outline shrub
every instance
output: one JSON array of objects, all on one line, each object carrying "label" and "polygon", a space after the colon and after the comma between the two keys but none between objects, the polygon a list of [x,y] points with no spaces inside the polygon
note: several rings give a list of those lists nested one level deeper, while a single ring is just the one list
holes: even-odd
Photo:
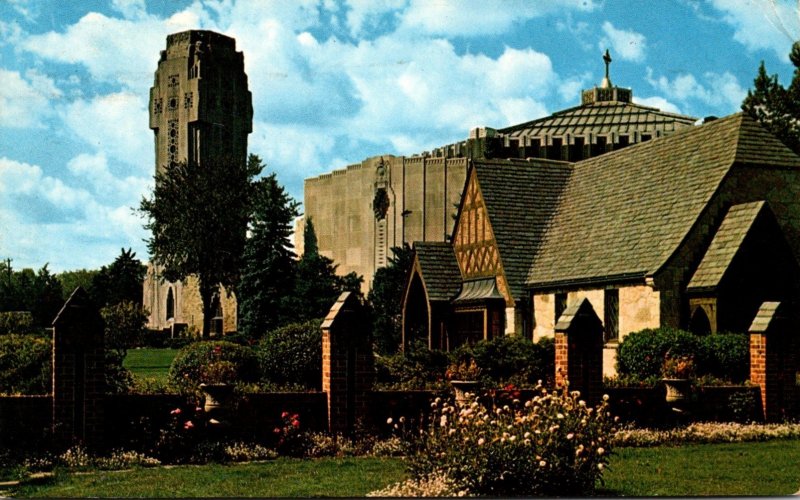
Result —
[{"label": "shrub", "polygon": [[411,479],[385,487],[385,488],[368,493],[366,497],[402,497],[406,498],[417,497],[457,497],[468,496],[469,492],[465,489],[459,490],[452,479],[448,477],[442,472],[436,472],[418,479]]},{"label": "shrub", "polygon": [[124,357],[129,348],[141,345],[145,336],[148,317],[146,310],[140,305],[129,301],[125,301],[114,305],[105,307],[99,310],[105,324],[104,333],[105,348],[117,351]]},{"label": "shrub", "polygon": [[30,335],[9,334],[0,336],[0,393],[9,394],[48,394],[51,389],[51,375],[52,341],[45,337]]},{"label": "shrub", "polygon": [[35,333],[37,330],[33,322],[33,318],[30,312],[26,311],[11,311],[9,312],[0,312],[0,335],[11,334],[26,334]]},{"label": "shrub", "polygon": [[256,349],[264,381],[282,385],[289,384],[301,384],[307,388],[319,390],[321,386],[322,346],[321,321],[317,320],[313,320],[302,323],[294,323],[267,333]]},{"label": "shrub", "polygon": [[472,402],[454,406],[437,398],[432,405],[433,413],[429,428],[412,442],[412,452],[408,458],[410,471],[414,479],[421,480],[439,471],[454,482],[458,490],[466,489],[472,494],[483,496],[570,496],[591,494],[607,463],[610,450],[609,440],[614,431],[605,397],[598,407],[592,409],[578,399],[578,392],[549,394],[541,386],[537,386],[538,396],[523,404],[518,400],[490,411],[475,398]]},{"label": "shrub", "polygon": [[536,343],[522,337],[509,335],[495,338],[491,340],[482,340],[471,346],[463,346],[456,350],[453,355],[457,361],[472,358],[483,372],[485,382],[498,386],[510,383],[520,387],[535,386],[539,380],[545,381],[545,386],[553,379],[555,371],[554,361],[555,357],[554,339],[550,338],[543,338]]},{"label": "shrub", "polygon": [[245,382],[254,382],[258,380],[259,376],[258,362],[255,354],[252,349],[225,341],[203,341],[190,344],[179,351],[173,361],[169,371],[169,381],[182,390],[191,392],[196,390],[202,381],[202,371],[209,365],[216,362],[230,362],[235,372],[235,380]]},{"label": "shrub", "polygon": [[698,376],[708,376],[741,384],[749,375],[749,341],[746,334],[730,334],[722,333],[699,337],[688,331],[666,328],[644,330],[627,335],[617,349],[617,372],[619,377],[631,380],[655,380],[661,377],[663,365],[666,357],[676,358],[689,357],[693,359],[695,371]]},{"label": "shrub", "polygon": [[377,383],[382,387],[388,389],[412,390],[419,389],[440,389],[446,387],[445,374],[450,361],[447,352],[436,350],[431,350],[422,342],[417,342],[403,352],[387,356],[376,356]]}]

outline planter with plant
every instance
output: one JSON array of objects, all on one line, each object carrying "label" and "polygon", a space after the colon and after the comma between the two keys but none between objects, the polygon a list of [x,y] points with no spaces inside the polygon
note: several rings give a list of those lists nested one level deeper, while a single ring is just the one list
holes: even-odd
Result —
[{"label": "planter with plant", "polygon": [[454,390],[457,402],[468,400],[468,393],[474,393],[481,388],[480,378],[482,371],[473,358],[459,362],[455,362],[449,366],[445,374]]},{"label": "planter with plant", "polygon": [[694,361],[692,356],[673,356],[668,352],[666,353],[662,367],[662,379],[666,388],[666,401],[674,407],[685,402],[688,398],[691,386],[691,381],[695,375],[695,368]]}]

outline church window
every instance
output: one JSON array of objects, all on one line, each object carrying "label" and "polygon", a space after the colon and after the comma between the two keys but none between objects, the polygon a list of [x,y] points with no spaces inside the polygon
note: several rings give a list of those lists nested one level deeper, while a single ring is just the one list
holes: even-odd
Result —
[{"label": "church window", "polygon": [[170,164],[175,164],[178,160],[178,120],[169,120],[168,125],[168,159]]},{"label": "church window", "polygon": [[554,298],[555,316],[555,322],[558,322],[559,318],[563,313],[567,306],[567,293],[556,293]]},{"label": "church window", "polygon": [[619,289],[606,289],[604,293],[604,342],[618,341],[619,337]]},{"label": "church window", "polygon": [[170,75],[168,78],[168,86],[170,87],[174,87],[178,86],[179,82],[179,75],[175,74],[174,75]]},{"label": "church window", "polygon": [[168,103],[168,109],[171,110],[176,110],[178,106],[178,98],[174,96],[173,96],[169,98]]},{"label": "church window", "polygon": [[188,92],[184,93],[184,109],[191,109],[193,106],[193,92]]},{"label": "church window", "polygon": [[163,99],[161,98],[155,98],[153,102],[153,113],[158,114],[162,113],[163,107]]},{"label": "church window", "polygon": [[173,290],[170,286],[168,293],[166,303],[166,320],[174,319],[175,300],[174,299]]}]

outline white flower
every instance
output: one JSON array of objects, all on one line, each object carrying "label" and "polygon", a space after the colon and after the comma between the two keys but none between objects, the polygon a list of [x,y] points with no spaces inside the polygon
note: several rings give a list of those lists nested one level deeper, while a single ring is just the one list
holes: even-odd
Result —
[{"label": "white flower", "polygon": [[547,465],[546,461],[542,460],[539,462],[539,466],[541,467],[545,467]]},{"label": "white flower", "polygon": [[516,440],[516,437],[517,436],[513,435],[509,437],[509,442],[510,440],[512,442]]},{"label": "white flower", "polygon": [[531,433],[529,432],[525,432],[524,436],[525,438],[529,438],[531,437]]},{"label": "white flower", "polygon": [[440,425],[441,427],[445,427],[447,424],[448,420],[446,415],[442,415],[440,419]]},{"label": "white flower", "polygon": [[604,448],[600,447],[597,450],[597,454],[599,455],[603,455],[605,451]]},{"label": "white flower", "polygon": [[557,413],[557,418],[559,419],[563,419],[564,417],[565,416],[561,413]]},{"label": "white flower", "polygon": [[477,442],[478,445],[480,446],[484,444],[485,443],[485,439],[483,438],[479,438]]},{"label": "white flower", "polygon": [[568,439],[566,440],[570,440],[573,439],[574,435],[574,433],[568,433],[566,437]]},{"label": "white flower", "polygon": [[604,394],[602,398],[602,399],[604,399],[602,400],[607,402],[610,398],[608,394]]},{"label": "white flower", "polygon": [[527,408],[529,408],[531,405],[531,401],[529,400],[525,402],[524,406]]},{"label": "white flower", "polygon": [[603,470],[604,468],[604,464],[601,463],[597,465],[598,470]]},{"label": "white flower", "polygon": [[448,435],[452,435],[455,434],[456,430],[451,428],[448,432]]}]

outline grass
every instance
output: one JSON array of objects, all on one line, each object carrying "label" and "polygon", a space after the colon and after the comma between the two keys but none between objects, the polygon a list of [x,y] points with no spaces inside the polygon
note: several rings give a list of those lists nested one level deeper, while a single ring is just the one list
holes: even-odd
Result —
[{"label": "grass", "polygon": [[282,458],[274,461],[235,465],[218,465],[165,467],[112,472],[95,472],[87,474],[61,474],[19,487],[11,492],[14,497],[224,497],[338,497],[360,496],[405,478],[404,465],[400,459],[362,458],[303,460]]},{"label": "grass", "polygon": [[169,368],[178,351],[177,349],[140,348],[142,349],[129,349],[123,362],[123,366],[131,371],[136,378],[153,378],[160,382],[166,383],[167,381]]},{"label": "grass", "polygon": [[769,442],[749,443],[666,446],[651,448],[621,448],[616,451],[604,476],[605,486],[599,493],[610,496],[733,496],[746,495],[767,496],[790,495],[800,490],[800,440],[774,440]]},{"label": "grass", "polygon": [[[72,496],[177,497],[207,496],[266,497],[363,496],[367,493],[401,480],[406,476],[402,459],[360,458],[303,460],[283,459],[250,464],[165,467],[115,472],[94,472],[87,474],[58,473],[55,477],[25,483],[9,492],[15,497],[68,497]],[[623,448],[616,451],[604,476],[605,485],[597,494],[605,496],[774,496],[791,494],[800,489],[800,440],[776,440],[767,442],[646,448]]]}]

